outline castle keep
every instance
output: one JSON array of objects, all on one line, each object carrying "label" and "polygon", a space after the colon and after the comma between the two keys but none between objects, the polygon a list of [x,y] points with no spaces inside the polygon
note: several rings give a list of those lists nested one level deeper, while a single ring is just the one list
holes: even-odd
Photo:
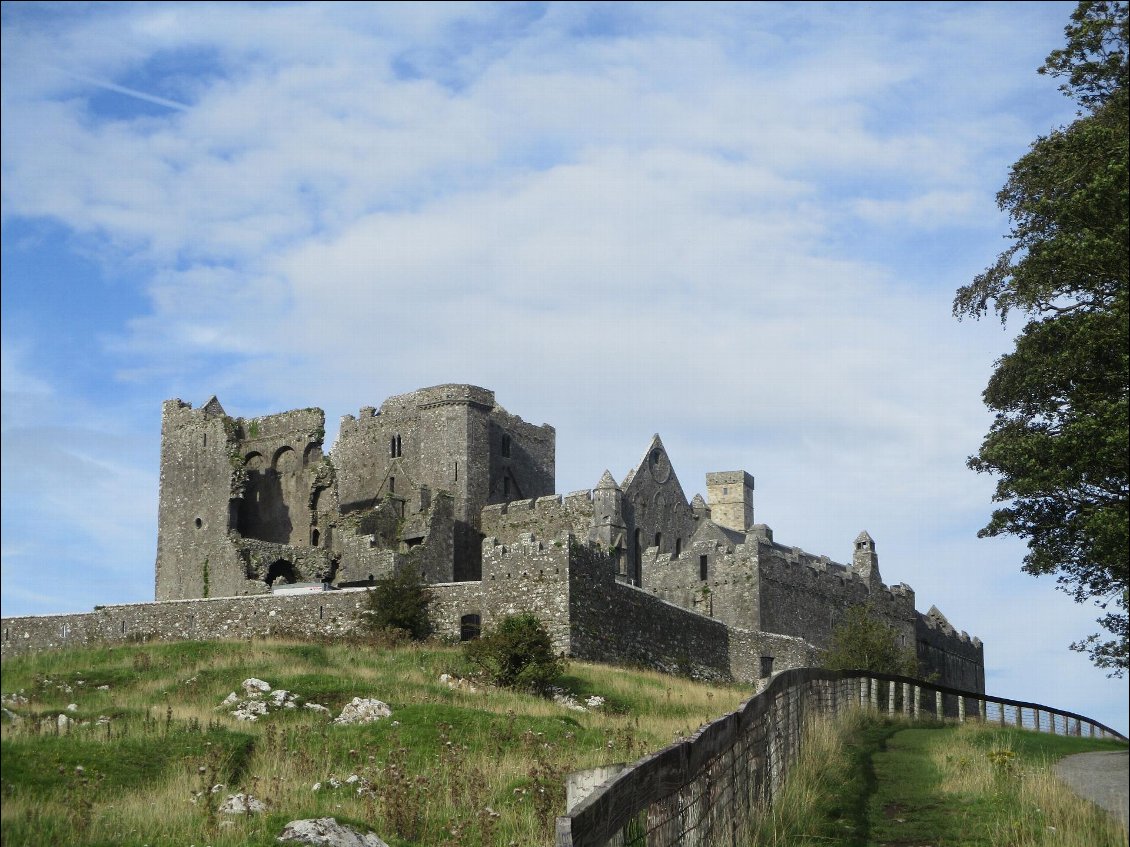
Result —
[{"label": "castle keep", "polygon": [[[944,685],[984,692],[982,642],[954,629],[936,608],[919,614],[910,586],[883,584],[874,540],[864,531],[854,541],[850,562],[844,565],[777,542],[770,527],[754,522],[754,478],[743,470],[709,473],[703,496],[688,500],[660,437],[654,436],[636,467],[619,483],[607,470],[592,490],[555,495],[555,430],[530,424],[502,409],[490,390],[468,385],[441,385],[394,397],[344,418],[331,454],[323,454],[324,412],[314,408],[249,419],[229,417],[215,397],[199,409],[175,399],[163,407],[155,604],[100,607],[90,614],[4,620],[3,652],[130,637],[218,637],[347,633],[355,624],[366,586],[406,567],[416,569],[434,590],[432,617],[441,635],[470,638],[506,614],[530,610],[546,624],[559,651],[578,658],[639,664],[710,678],[754,681],[776,671],[814,664],[846,609],[865,603]],[[312,581],[344,590],[285,596],[280,587]]]}]

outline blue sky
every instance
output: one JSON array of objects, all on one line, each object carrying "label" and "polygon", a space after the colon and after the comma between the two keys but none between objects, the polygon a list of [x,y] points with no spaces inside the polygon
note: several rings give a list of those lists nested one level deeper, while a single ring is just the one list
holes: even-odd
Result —
[{"label": "blue sky", "polygon": [[161,400],[176,396],[199,405],[215,392],[231,414],[250,416],[314,405],[326,409],[330,443],[342,415],[424,385],[466,381],[492,388],[509,411],[558,428],[558,490],[592,488],[606,467],[621,479],[659,431],[687,492],[701,491],[706,471],[744,469],[757,477],[756,514],[782,541],[844,562],[860,529],[875,537],[885,581],[913,585],[921,610],[936,604],[956,626],[984,639],[990,692],[1079,711],[1126,730],[1126,691],[1065,646],[1092,631],[1097,611],[1020,572],[1022,541],[975,539],[991,510],[992,481],[964,468],[990,423],[979,394],[1017,328],[953,320],[951,297],[1004,248],[1008,224],[993,200],[1011,165],[1038,135],[1073,118],[1072,106],[1036,68],[1062,42],[1072,3],[834,4],[4,4],[2,89],[3,615],[40,614],[152,599]]}]

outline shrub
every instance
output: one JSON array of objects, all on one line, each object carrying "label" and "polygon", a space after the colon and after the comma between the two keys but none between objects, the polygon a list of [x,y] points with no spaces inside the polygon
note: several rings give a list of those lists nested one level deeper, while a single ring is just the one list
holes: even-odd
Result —
[{"label": "shrub", "polygon": [[496,685],[541,693],[546,691],[565,670],[564,660],[554,655],[551,639],[543,624],[533,614],[526,613],[503,618],[494,630],[480,638],[465,642],[464,654],[468,662],[480,670]]},{"label": "shrub", "polygon": [[880,614],[869,606],[861,605],[850,608],[832,634],[831,645],[823,659],[823,667],[835,670],[864,670],[908,676],[919,676],[919,671],[914,647],[903,647],[899,645],[897,632],[883,621]]},{"label": "shrub", "polygon": [[379,579],[367,593],[365,615],[367,628],[374,632],[397,631],[407,633],[413,640],[422,640],[432,632],[428,609],[432,599],[432,593],[422,581],[418,572],[413,567],[406,567],[386,578]]}]

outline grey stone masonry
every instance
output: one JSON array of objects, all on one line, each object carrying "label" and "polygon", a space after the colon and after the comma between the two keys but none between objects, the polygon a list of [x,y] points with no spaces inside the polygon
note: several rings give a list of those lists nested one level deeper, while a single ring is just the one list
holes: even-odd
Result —
[{"label": "grey stone masonry", "polygon": [[[215,396],[198,409],[178,399],[163,405],[155,604],[99,607],[89,614],[4,619],[3,653],[136,639],[342,636],[357,631],[365,586],[409,568],[434,589],[431,615],[438,634],[451,639],[471,637],[512,613],[531,612],[546,624],[558,652],[582,658],[644,665],[705,678],[757,681],[768,673],[816,663],[846,611],[860,605],[884,622],[903,645],[914,646],[923,673],[936,673],[941,684],[984,691],[984,653],[981,641],[955,629],[936,608],[919,614],[910,586],[883,584],[875,540],[864,530],[854,540],[849,565],[778,543],[767,525],[753,523],[754,477],[742,470],[706,474],[706,494],[689,501],[661,438],[654,434],[640,460],[619,484],[606,470],[592,490],[555,494],[555,429],[528,423],[503,409],[488,388],[450,383],[395,396],[344,418],[332,452],[323,454],[324,414],[313,407],[248,419],[230,417]],[[271,593],[281,585],[321,581],[334,590],[290,596]]]}]

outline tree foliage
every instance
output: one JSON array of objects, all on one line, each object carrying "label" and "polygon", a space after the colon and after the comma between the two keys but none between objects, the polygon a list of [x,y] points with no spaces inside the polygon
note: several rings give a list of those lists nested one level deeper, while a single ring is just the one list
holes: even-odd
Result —
[{"label": "tree foliage", "polygon": [[858,605],[849,609],[841,622],[833,631],[830,647],[824,655],[822,664],[825,668],[836,670],[863,670],[907,676],[918,676],[918,663],[914,648],[901,646],[898,635],[893,628],[884,622],[875,610],[865,605]]},{"label": "tree foliage", "polygon": [[534,614],[526,613],[504,617],[491,632],[478,639],[464,643],[464,656],[496,685],[535,692],[545,692],[564,671],[564,661],[554,654],[550,634]]},{"label": "tree foliage", "polygon": [[378,579],[366,595],[366,619],[369,629],[378,632],[391,630],[405,633],[414,640],[422,640],[432,633],[428,609],[432,599],[432,592],[422,581],[420,575],[414,568],[406,567],[386,578]]},{"label": "tree foliage", "polygon": [[992,308],[1004,322],[1013,309],[1028,317],[1012,352],[1001,357],[982,397],[996,416],[978,454],[968,461],[971,469],[998,477],[994,500],[1001,504],[979,536],[1011,534],[1028,540],[1023,569],[1032,575],[1055,574],[1060,587],[1080,602],[1093,601],[1108,612],[1097,621],[1110,635],[1094,634],[1071,647],[1089,654],[1094,663],[1120,677],[1127,667],[1128,486],[1128,394],[1130,379],[1127,294],[1130,265],[1128,261],[1128,165],[1127,2],[1080,2],[1066,30],[1066,48],[1052,52],[1038,72],[1066,79],[1060,88],[1079,105],[1077,120],[1038,139],[1015,165],[996,200],[1011,218],[1010,244],[992,266],[956,293],[954,315],[981,318]]}]

